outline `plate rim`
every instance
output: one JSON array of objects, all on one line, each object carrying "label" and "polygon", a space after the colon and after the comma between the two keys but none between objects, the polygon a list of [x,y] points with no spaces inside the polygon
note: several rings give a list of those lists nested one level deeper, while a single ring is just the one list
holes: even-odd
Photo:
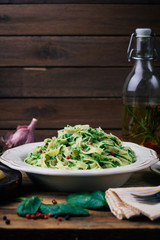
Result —
[{"label": "plate rim", "polygon": [[138,164],[138,160],[134,163],[124,166],[122,166],[114,168],[98,169],[78,170],[72,170],[58,169],[46,168],[42,168],[35,166],[33,166],[23,162],[24,166],[17,165],[6,158],[7,154],[11,154],[14,152],[22,151],[22,152],[28,147],[33,147],[28,152],[32,150],[35,146],[41,145],[45,142],[40,142],[28,143],[17,147],[6,150],[0,157],[0,162],[1,162],[11,168],[16,170],[21,171],[28,173],[43,175],[60,176],[90,176],[109,175],[129,173],[130,173],[142,170],[155,164],[159,161],[159,159],[155,151],[152,149],[141,146],[135,143],[122,141],[123,145],[131,147],[130,145],[131,145],[138,148],[146,149],[152,158],[152,160],[144,162],[141,162],[144,164],[135,165]]}]

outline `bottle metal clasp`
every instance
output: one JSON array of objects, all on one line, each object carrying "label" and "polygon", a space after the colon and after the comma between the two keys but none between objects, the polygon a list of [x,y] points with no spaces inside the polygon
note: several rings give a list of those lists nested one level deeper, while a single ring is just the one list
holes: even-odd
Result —
[{"label": "bottle metal clasp", "polygon": [[[136,35],[136,33],[132,33],[130,39],[127,51],[128,60],[129,62],[133,59],[139,59],[144,60],[144,58],[138,57],[133,56],[133,52],[135,51],[135,48],[131,48],[133,39]],[[145,59],[152,60],[156,61],[158,58],[158,54],[159,56],[158,51],[159,53],[158,48],[158,43],[156,38],[156,34],[154,33],[153,33],[150,35],[154,38],[154,42],[155,48],[153,48],[153,57],[152,57],[147,58]]]}]

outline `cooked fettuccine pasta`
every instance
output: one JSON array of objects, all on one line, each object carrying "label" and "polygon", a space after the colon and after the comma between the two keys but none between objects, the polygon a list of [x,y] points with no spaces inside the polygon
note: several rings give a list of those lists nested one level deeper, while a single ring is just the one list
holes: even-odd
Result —
[{"label": "cooked fettuccine pasta", "polygon": [[77,170],[96,169],[100,169],[117,167],[127,165],[132,163],[136,161],[136,157],[134,152],[131,148],[123,146],[122,141],[114,135],[105,133],[101,128],[92,128],[88,125],[77,125],[73,127],[69,125],[63,129],[58,131],[58,137],[49,138],[45,139],[43,145],[37,147],[30,152],[27,157],[24,161],[29,164],[41,167],[57,169],[64,169],[68,170],[73,169]]}]

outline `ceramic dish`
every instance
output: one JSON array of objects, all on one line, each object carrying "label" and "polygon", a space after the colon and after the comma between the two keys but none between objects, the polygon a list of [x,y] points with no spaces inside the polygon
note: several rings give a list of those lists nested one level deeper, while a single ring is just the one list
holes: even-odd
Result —
[{"label": "ceramic dish", "polygon": [[0,170],[2,170],[6,177],[0,180],[0,202],[6,201],[8,199],[12,199],[10,198],[15,197],[19,190],[21,186],[22,180],[22,175],[20,171],[17,171],[10,168],[6,166],[1,163],[0,164]]},{"label": "ceramic dish", "polygon": [[130,147],[135,151],[136,155],[136,162],[132,164],[126,166],[122,166],[114,168],[103,169],[79,170],[64,170],[47,168],[43,168],[27,164],[24,160],[28,153],[37,146],[43,144],[43,142],[33,143],[27,144],[14,148],[8,150],[1,156],[0,161],[9,167],[17,170],[26,172],[31,179],[35,182],[41,185],[54,191],[74,192],[81,191],[105,190],[111,187],[118,187],[123,185],[129,178],[133,172],[141,170],[151,166],[151,165],[156,163],[159,160],[155,151],[148,148],[143,147],[133,143],[125,142],[123,144]]}]

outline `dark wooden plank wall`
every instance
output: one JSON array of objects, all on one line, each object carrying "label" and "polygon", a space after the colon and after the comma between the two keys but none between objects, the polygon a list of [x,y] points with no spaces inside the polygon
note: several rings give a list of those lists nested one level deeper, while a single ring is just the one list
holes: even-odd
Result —
[{"label": "dark wooden plank wall", "polygon": [[[100,126],[106,130],[121,137],[121,94],[124,81],[131,68],[132,64],[127,62],[126,50],[127,50],[130,34],[138,27],[151,27],[158,36],[159,41],[160,29],[160,8],[159,1],[147,1],[142,0],[138,1],[80,0],[58,0],[37,0],[36,5],[34,0],[0,0],[0,112],[0,135],[4,135],[9,129],[14,130],[18,124],[28,124],[33,117],[38,118],[38,123],[36,133],[37,141],[42,140],[46,137],[50,137],[56,134],[57,129],[62,128],[68,124],[72,125],[77,124],[89,124],[94,127]],[[160,60],[156,64],[157,71],[160,72]]]}]

